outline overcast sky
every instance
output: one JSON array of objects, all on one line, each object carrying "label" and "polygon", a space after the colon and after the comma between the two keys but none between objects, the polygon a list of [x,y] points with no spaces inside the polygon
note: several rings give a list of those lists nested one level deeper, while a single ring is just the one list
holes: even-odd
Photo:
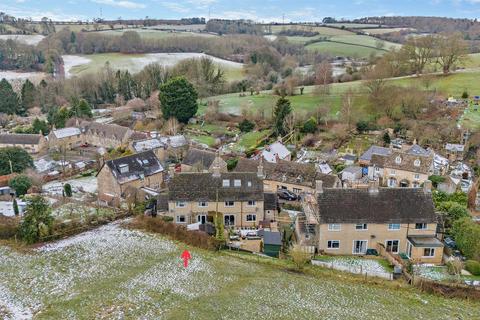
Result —
[{"label": "overcast sky", "polygon": [[46,16],[56,20],[90,20],[101,15],[104,19],[129,18],[143,18],[147,16],[154,18],[164,18],[171,19],[185,17],[203,17],[237,19],[241,18],[267,22],[274,21],[281,22],[285,14],[284,21],[320,21],[323,17],[330,16],[338,18],[354,18],[367,16],[392,15],[413,15],[459,17],[474,18],[480,17],[480,0],[323,0],[188,0],[0,0],[0,10],[19,17],[29,17],[36,19]]}]

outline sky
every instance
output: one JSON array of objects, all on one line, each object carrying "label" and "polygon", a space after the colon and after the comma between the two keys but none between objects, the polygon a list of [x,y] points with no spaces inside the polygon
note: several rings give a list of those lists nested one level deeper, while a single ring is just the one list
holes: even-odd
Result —
[{"label": "sky", "polygon": [[0,10],[11,15],[24,18],[29,17],[36,20],[45,16],[55,20],[91,20],[98,17],[106,19],[115,19],[120,17],[124,19],[149,17],[154,18],[175,19],[185,17],[196,17],[234,19],[249,19],[259,22],[321,21],[326,16],[349,19],[372,16],[409,15],[434,16],[465,18],[480,18],[480,0],[329,0],[201,0],[0,0]]}]

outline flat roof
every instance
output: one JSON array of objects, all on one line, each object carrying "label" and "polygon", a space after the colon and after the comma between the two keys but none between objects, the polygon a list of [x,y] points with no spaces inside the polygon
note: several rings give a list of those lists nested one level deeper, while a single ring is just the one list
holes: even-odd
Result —
[{"label": "flat roof", "polygon": [[408,240],[413,246],[418,247],[443,247],[443,243],[440,240],[433,236],[424,236],[418,235],[420,236],[408,236],[407,238]]}]

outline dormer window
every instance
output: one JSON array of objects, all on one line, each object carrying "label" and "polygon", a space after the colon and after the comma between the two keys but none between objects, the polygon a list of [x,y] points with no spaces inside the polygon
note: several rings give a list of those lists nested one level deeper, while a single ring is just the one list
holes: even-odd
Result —
[{"label": "dormer window", "polygon": [[414,166],[419,167],[421,163],[419,159],[416,159],[414,162]]},{"label": "dormer window", "polygon": [[121,164],[120,163],[119,168],[120,173],[125,174],[123,173],[128,173],[129,169],[129,168],[128,164]]},{"label": "dormer window", "polygon": [[222,184],[223,187],[230,187],[230,180],[226,179],[223,179]]},{"label": "dormer window", "polygon": [[241,187],[241,180],[239,179],[235,179],[234,182],[234,187]]},{"label": "dormer window", "polygon": [[399,156],[397,156],[395,160],[396,165],[397,164],[401,164],[402,160],[403,159]]},{"label": "dormer window", "polygon": [[248,181],[247,184],[248,187],[251,187],[252,186],[252,182],[250,181]]}]

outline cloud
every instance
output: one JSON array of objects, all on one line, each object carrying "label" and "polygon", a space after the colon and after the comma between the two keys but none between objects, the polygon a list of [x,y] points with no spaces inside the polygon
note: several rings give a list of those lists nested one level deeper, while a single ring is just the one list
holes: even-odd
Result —
[{"label": "cloud", "polygon": [[178,2],[163,1],[159,4],[166,8],[172,11],[179,13],[187,13],[191,10]]},{"label": "cloud", "polygon": [[121,1],[113,0],[91,0],[91,1],[99,4],[103,4],[112,6],[117,7],[129,9],[140,9],[147,8],[145,4],[132,1],[120,0]]}]

